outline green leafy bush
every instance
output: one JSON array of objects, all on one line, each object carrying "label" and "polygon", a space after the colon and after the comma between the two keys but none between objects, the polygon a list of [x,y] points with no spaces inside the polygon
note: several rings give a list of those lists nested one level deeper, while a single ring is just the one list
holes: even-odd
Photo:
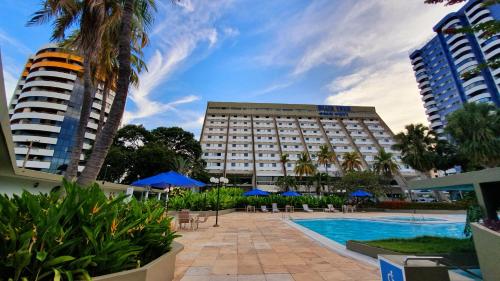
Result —
[{"label": "green leafy bush", "polygon": [[90,276],[96,276],[139,267],[169,251],[173,240],[177,236],[170,228],[171,218],[166,216],[162,203],[154,200],[143,202],[139,202],[134,199],[129,200],[124,195],[114,198],[107,198],[97,184],[84,189],[65,181],[62,188],[47,194],[36,195],[24,191],[22,195],[10,198],[5,195],[0,197],[0,234],[2,238],[0,245],[0,280],[57,280],[61,279],[74,280],[90,280]]},{"label": "green leafy bush", "polygon": [[[239,208],[243,208],[248,205],[258,206],[265,205],[270,205],[273,203],[277,203],[280,208],[284,208],[287,205],[291,205],[302,208],[302,204],[308,204],[310,208],[325,208],[328,204],[332,204],[339,209],[343,201],[342,197],[333,195],[318,197],[310,196],[290,197],[286,197],[278,195],[272,195],[264,197],[246,197],[242,195],[243,193],[242,189],[238,188],[220,188],[220,209]],[[217,190],[215,188],[205,192],[199,193],[188,191],[179,196],[171,197],[168,204],[170,210],[188,209],[196,211],[201,210],[215,210],[217,202]]]}]

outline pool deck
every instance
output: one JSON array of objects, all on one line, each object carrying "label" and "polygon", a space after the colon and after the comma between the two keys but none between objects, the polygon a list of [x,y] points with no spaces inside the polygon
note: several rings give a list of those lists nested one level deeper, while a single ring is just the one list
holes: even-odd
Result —
[{"label": "pool deck", "polygon": [[[216,228],[212,227],[215,221],[213,216],[196,231],[184,230],[178,231],[183,237],[176,239],[186,247],[177,257],[175,277],[175,281],[299,281],[316,281],[339,280],[371,281],[380,280],[378,269],[374,266],[368,263],[342,255],[321,243],[311,238],[298,229],[292,226],[283,219],[283,213],[252,213],[236,212],[218,217],[220,227]],[[409,214],[395,213],[358,213],[350,214],[317,212],[313,213],[296,212],[290,215],[294,218],[331,218],[335,217],[364,218],[383,216],[409,216]],[[433,217],[451,219],[445,215],[427,215]]]}]

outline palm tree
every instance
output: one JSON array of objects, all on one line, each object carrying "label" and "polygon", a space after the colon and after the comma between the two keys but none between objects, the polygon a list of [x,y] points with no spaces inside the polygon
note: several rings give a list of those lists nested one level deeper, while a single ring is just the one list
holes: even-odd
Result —
[{"label": "palm tree", "polygon": [[352,171],[361,169],[362,165],[361,159],[359,154],[355,152],[348,152],[343,155],[343,159],[342,168],[346,171],[352,172]]},{"label": "palm tree", "polygon": [[191,163],[183,158],[183,157],[178,156],[176,157],[175,157],[173,162],[174,166],[174,170],[181,174],[185,175],[189,175],[192,169],[191,164]]},{"label": "palm tree", "polygon": [[407,132],[401,132],[395,136],[396,144],[392,145],[394,149],[401,151],[403,162],[407,164],[416,170],[420,171],[428,175],[429,171],[434,167],[433,162],[434,161],[433,150],[436,143],[435,134],[422,124],[411,124],[404,127]]},{"label": "palm tree", "polygon": [[[44,23],[50,20],[54,20],[54,27],[52,39],[56,41],[64,41],[63,45],[68,48],[73,49],[84,56],[84,98],[70,163],[64,177],[73,178],[76,174],[87,123],[89,118],[93,99],[92,89],[97,84],[92,82],[92,77],[97,77],[97,63],[101,54],[103,42],[114,45],[116,49],[122,51],[123,56],[116,55],[122,71],[118,71],[117,88],[116,97],[126,99],[130,77],[124,77],[125,73],[130,73],[130,65],[131,43],[142,48],[147,41],[145,29],[152,23],[151,9],[155,9],[153,0],[85,0],[45,0],[42,9],[36,12],[28,24]],[[110,145],[105,149],[99,151],[96,161],[100,165],[87,169],[87,179],[81,183],[87,184],[95,180]],[[119,121],[114,123],[116,129],[111,128],[111,134],[106,135],[110,139],[104,141],[111,143],[114,135],[119,125]],[[121,120],[124,108],[124,102],[118,102],[116,110]],[[66,38],[66,31],[73,30],[76,24],[76,29],[70,37]],[[112,31],[115,35],[115,40],[108,40],[113,37],[105,38],[105,34],[111,34]],[[123,45],[127,39],[127,46]],[[129,58],[124,58],[127,53]],[[130,38],[136,38],[135,42]],[[96,138],[97,142],[102,138]],[[114,121],[112,117],[108,120]]]},{"label": "palm tree", "polygon": [[389,152],[386,152],[384,148],[381,148],[375,158],[375,162],[373,165],[375,171],[379,174],[388,178],[390,178],[395,174],[396,174],[398,170],[398,166],[394,160],[393,158],[393,154]]},{"label": "palm tree", "polygon": [[449,133],[458,146],[458,150],[461,155],[470,160],[473,165],[485,167],[494,167],[500,164],[500,110],[492,105],[484,103],[479,104],[473,103],[466,103],[463,108],[452,113],[448,118],[448,123],[444,130]]},{"label": "palm tree", "polygon": [[282,154],[280,158],[280,162],[282,163],[284,174],[285,179],[287,176],[287,170],[286,165],[289,161],[289,156],[288,154]]},{"label": "palm tree", "polygon": [[309,156],[306,152],[303,152],[299,157],[294,168],[294,170],[295,174],[299,176],[302,181],[302,176],[311,176],[315,174],[316,170],[316,168],[312,162]]},{"label": "palm tree", "polygon": [[153,0],[124,0],[120,29],[117,37],[118,54],[117,58],[119,65],[118,69],[117,84],[114,101],[111,107],[108,119],[101,132],[101,136],[97,138],[93,146],[93,150],[86,164],[86,167],[78,179],[77,183],[84,186],[89,184],[95,181],[107,153],[120,124],[124,111],[132,72],[131,63],[131,45],[133,37],[132,34],[142,33],[146,34],[145,31],[150,24],[152,19],[151,10],[155,9]]},{"label": "palm tree", "polygon": [[330,150],[328,146],[326,145],[320,145],[320,150],[317,155],[318,159],[318,163],[321,165],[324,165],[326,173],[327,190],[328,188],[329,190],[329,182],[328,165],[334,163],[336,156],[335,152]]},{"label": "palm tree", "polygon": [[[83,56],[83,82],[84,86],[83,93],[83,105],[91,104],[93,99],[92,90],[93,85],[92,80],[92,68],[95,64],[98,51],[100,48],[101,36],[104,31],[105,25],[106,13],[96,12],[105,5],[98,5],[98,1],[60,0],[46,0],[43,4],[43,8],[35,13],[28,23],[30,25],[44,23],[49,20],[54,19],[54,28],[52,34],[52,40],[60,42],[66,40],[66,31],[71,28],[74,24],[78,25],[81,31],[79,36],[74,37],[72,41],[63,45]],[[79,161],[84,140],[85,130],[89,118],[91,107],[86,106],[82,106],[79,122],[79,126],[76,132],[75,142],[72,147],[71,160],[67,168],[65,175],[66,179],[71,179],[76,176]]]}]

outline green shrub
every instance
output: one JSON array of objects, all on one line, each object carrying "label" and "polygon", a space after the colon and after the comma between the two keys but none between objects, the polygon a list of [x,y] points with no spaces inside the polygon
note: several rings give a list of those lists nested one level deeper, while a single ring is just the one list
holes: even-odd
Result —
[{"label": "green shrub", "polygon": [[64,279],[89,280],[91,276],[96,276],[124,270],[136,268],[151,261],[170,250],[171,244],[176,235],[170,228],[171,218],[166,216],[162,203],[154,200],[139,202],[134,199],[129,200],[123,195],[116,198],[107,198],[97,184],[83,189],[64,180],[62,189],[47,194],[35,195],[24,191],[22,195],[10,198],[5,195],[0,197],[0,234],[2,238],[0,245],[0,280],[55,280]]},{"label": "green shrub", "polygon": [[[325,208],[328,204],[332,204],[339,209],[342,204],[343,200],[340,196],[333,195],[318,197],[310,196],[286,197],[279,195],[272,195],[264,197],[246,197],[242,195],[243,193],[242,189],[238,188],[220,188],[220,209],[239,208],[243,208],[248,205],[258,206],[265,205],[270,205],[273,203],[277,203],[280,208],[284,208],[287,205],[292,205],[301,208],[303,204],[307,204],[312,208]],[[191,191],[187,191],[180,196],[171,197],[168,203],[168,207],[172,210],[189,209],[194,211],[205,210],[215,210],[217,202],[217,189],[214,188],[208,191],[200,193],[196,193]]]}]

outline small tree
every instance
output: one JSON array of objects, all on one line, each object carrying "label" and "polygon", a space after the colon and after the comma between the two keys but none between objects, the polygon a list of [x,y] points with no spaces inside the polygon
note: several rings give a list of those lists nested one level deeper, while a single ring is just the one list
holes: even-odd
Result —
[{"label": "small tree", "polygon": [[448,118],[448,123],[444,130],[453,138],[457,145],[459,153],[473,164],[483,167],[494,167],[500,164],[500,110],[489,104],[466,103],[463,109],[456,110]]},{"label": "small tree", "polygon": [[394,174],[398,171],[398,166],[394,160],[393,158],[393,154],[389,152],[387,152],[382,148],[375,157],[375,162],[373,166],[376,173],[377,173],[382,176],[384,176],[388,178],[392,178]]},{"label": "small tree", "polygon": [[316,168],[312,162],[309,156],[306,152],[303,152],[300,156],[296,163],[296,166],[294,167],[294,171],[296,175],[298,175],[301,180],[303,179],[303,176],[309,176],[307,177],[314,175],[316,171]]},{"label": "small tree", "polygon": [[362,164],[360,156],[357,152],[348,152],[343,155],[343,162],[341,166],[345,171],[350,172],[357,170],[361,170]]},{"label": "small tree", "polygon": [[405,132],[400,132],[395,136],[396,144],[392,145],[394,149],[401,151],[403,162],[414,169],[424,173],[424,174],[429,175],[429,171],[434,168],[434,157],[433,150],[436,143],[435,134],[422,124],[411,124],[406,126],[405,127]]}]

